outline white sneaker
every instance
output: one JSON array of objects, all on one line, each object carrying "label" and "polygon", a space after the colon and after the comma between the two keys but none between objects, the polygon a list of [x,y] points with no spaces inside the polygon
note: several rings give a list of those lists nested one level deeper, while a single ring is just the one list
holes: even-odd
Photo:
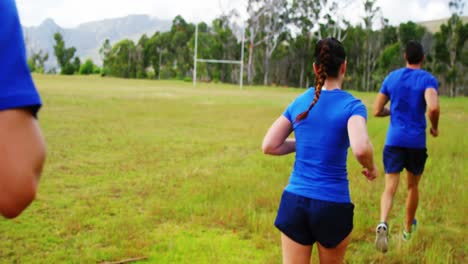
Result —
[{"label": "white sneaker", "polygon": [[388,227],[386,223],[385,222],[381,222],[376,228],[376,239],[375,241],[376,249],[384,253],[387,252],[388,248]]}]

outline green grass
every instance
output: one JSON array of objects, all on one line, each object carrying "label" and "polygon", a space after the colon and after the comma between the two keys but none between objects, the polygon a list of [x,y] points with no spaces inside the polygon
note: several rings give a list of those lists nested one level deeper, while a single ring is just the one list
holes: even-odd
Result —
[{"label": "green grass", "polygon": [[[40,113],[40,123],[47,141],[48,157],[36,202],[20,217],[12,221],[0,220],[0,263],[96,263],[144,256],[149,258],[144,263],[281,263],[280,235],[273,225],[280,196],[289,176],[294,156],[272,157],[263,155],[259,148],[265,132],[284,109],[302,90],[282,88],[247,87],[242,92],[235,86],[216,84],[202,84],[195,88],[189,83],[126,80],[94,77],[71,77],[35,75],[45,105]],[[404,215],[405,181],[403,176],[395,201],[390,224],[392,238],[389,252],[384,255],[373,249],[374,229],[379,217],[379,199],[384,183],[383,175],[370,184],[360,173],[360,165],[350,157],[348,169],[353,202],[356,206],[352,241],[346,256],[347,263],[467,263],[467,170],[468,98],[442,99],[441,135],[438,139],[428,138],[429,160],[421,184],[421,200],[417,215],[420,226],[412,241],[404,244],[399,238]],[[388,120],[369,117],[369,129],[381,170],[381,156]],[[356,93],[369,108],[376,94]]]}]

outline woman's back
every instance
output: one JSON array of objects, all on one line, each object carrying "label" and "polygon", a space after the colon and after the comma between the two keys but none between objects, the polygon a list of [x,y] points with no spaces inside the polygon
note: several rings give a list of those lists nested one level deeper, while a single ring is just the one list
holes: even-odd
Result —
[{"label": "woman's back", "polygon": [[339,89],[322,91],[320,99],[310,112],[307,118],[299,122],[295,122],[297,115],[305,111],[314,97],[314,89],[309,89],[292,103],[283,114],[293,125],[296,141],[296,159],[289,183],[285,190],[310,198],[336,202],[350,202],[346,166],[347,151],[350,145],[347,128],[348,120],[352,115],[360,115],[367,119],[366,109],[361,101],[355,98],[349,93]]}]

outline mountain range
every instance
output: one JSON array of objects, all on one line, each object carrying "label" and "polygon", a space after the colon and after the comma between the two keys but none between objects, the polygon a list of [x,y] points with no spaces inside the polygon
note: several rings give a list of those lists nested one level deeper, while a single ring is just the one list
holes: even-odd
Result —
[{"label": "mountain range", "polygon": [[46,63],[46,69],[57,67],[57,62],[54,53],[53,47],[55,43],[53,36],[56,32],[61,33],[65,41],[66,47],[74,47],[78,50],[75,55],[81,58],[82,61],[90,57],[96,64],[101,64],[102,59],[99,54],[99,50],[106,38],[113,44],[123,39],[130,39],[137,41],[144,34],[151,36],[158,31],[162,32],[170,30],[172,23],[170,20],[162,20],[145,15],[130,15],[125,17],[91,22],[81,24],[74,28],[63,28],[58,25],[51,19],[47,19],[38,26],[28,27],[23,27],[23,31],[28,54],[42,50],[49,54],[49,59]]},{"label": "mountain range", "polygon": [[[434,33],[440,31],[440,26],[443,24],[447,23],[448,19],[447,17],[446,19],[442,19],[434,20],[419,22],[417,23],[427,28],[429,32]],[[462,16],[461,19],[463,22],[464,23],[468,23],[468,16]]]},{"label": "mountain range", "polygon": [[[98,66],[102,63],[102,59],[99,54],[99,50],[106,38],[109,39],[112,45],[123,39],[130,39],[137,41],[144,34],[150,37],[157,31],[164,32],[170,30],[173,21],[168,20],[162,20],[146,15],[130,15],[125,17],[89,22],[81,24],[74,28],[63,28],[58,25],[51,19],[47,19],[38,26],[34,27],[23,27],[26,46],[28,54],[42,50],[49,54],[49,59],[46,63],[46,69],[57,67],[57,62],[54,54],[53,47],[55,43],[53,36],[56,32],[60,32],[63,36],[67,47],[74,46],[77,50],[76,55],[83,61],[90,57]],[[446,23],[447,19],[419,22],[418,24],[425,26],[432,33],[439,31],[441,23]],[[462,17],[464,23],[468,23],[468,16]]]}]

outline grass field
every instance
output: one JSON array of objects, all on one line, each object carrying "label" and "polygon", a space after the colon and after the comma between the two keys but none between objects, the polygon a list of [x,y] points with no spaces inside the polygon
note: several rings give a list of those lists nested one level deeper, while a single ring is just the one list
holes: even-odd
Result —
[{"label": "grass field", "polygon": [[[262,155],[260,148],[264,134],[272,122],[302,90],[282,88],[247,87],[242,92],[235,86],[216,84],[202,84],[195,88],[189,83],[127,80],[95,77],[69,77],[36,75],[35,80],[45,104],[40,113],[40,122],[48,144],[48,160],[42,177],[37,201],[20,217],[12,221],[0,220],[0,263],[97,263],[137,257],[148,257],[140,263],[281,263],[280,235],[273,225],[280,196],[289,176],[294,156],[274,157]],[[390,250],[385,256],[374,249],[374,229],[379,217],[379,198],[384,184],[383,175],[370,184],[360,173],[360,165],[350,157],[348,169],[353,202],[356,206],[352,241],[346,256],[346,263],[468,263],[467,223],[468,98],[442,98],[441,136],[436,139],[428,138],[429,160],[421,184],[420,208],[417,213],[419,228],[412,241],[404,244],[400,238],[404,214],[405,177],[401,181],[390,222],[391,240]],[[370,117],[368,123],[378,162],[382,171],[381,156],[388,120]],[[376,94],[354,93],[370,106]]]}]

